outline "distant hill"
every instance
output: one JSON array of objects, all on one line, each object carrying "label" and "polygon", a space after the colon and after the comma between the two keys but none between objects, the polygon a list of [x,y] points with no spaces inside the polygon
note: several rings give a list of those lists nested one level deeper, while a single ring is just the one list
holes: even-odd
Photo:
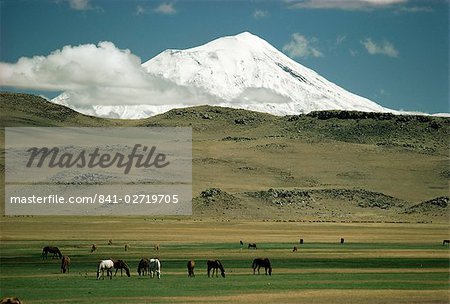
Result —
[{"label": "distant hill", "polygon": [[[434,206],[435,199],[441,197],[448,197],[448,174],[450,118],[423,116],[405,116],[382,113],[335,111],[313,112],[309,114],[282,117],[251,111],[219,107],[205,106],[177,109],[146,119],[136,120],[124,120],[104,119],[83,115],[65,107],[53,104],[40,97],[24,94],[0,93],[1,126],[103,126],[114,127],[189,126],[193,128],[193,177],[194,217],[221,218],[225,219],[244,218],[275,220],[300,220],[429,221],[447,221],[448,207]],[[4,160],[2,154],[0,162],[4,171]]]}]

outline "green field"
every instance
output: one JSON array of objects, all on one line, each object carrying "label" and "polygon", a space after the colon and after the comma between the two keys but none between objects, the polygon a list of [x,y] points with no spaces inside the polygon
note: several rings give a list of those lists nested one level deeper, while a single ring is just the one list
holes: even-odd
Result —
[{"label": "green field", "polygon": [[[1,296],[18,296],[27,303],[101,303],[246,302],[328,302],[347,303],[351,301],[377,303],[408,301],[412,295],[421,302],[445,303],[448,299],[450,249],[441,243],[448,230],[446,225],[367,224],[286,223],[266,222],[210,222],[187,220],[124,218],[80,220],[59,221],[55,218],[4,218],[2,222],[1,265]],[[131,269],[132,277],[115,277],[111,280],[96,280],[96,268],[99,260],[110,258],[125,259]],[[136,270],[141,257],[160,257],[162,265],[162,278],[138,277]],[[72,260],[69,274],[60,274],[60,261],[56,259],[41,260],[40,253],[44,245],[56,245]],[[273,276],[252,275],[251,261],[258,256],[270,257],[273,265]],[[227,274],[226,278],[206,278],[206,259],[222,259]],[[187,278],[186,263],[190,258],[196,261],[195,278]],[[258,250],[246,249],[247,242],[257,242]],[[96,253],[89,253],[93,242],[99,247]],[[304,245],[298,245],[299,234],[305,241]],[[337,241],[345,235],[346,243],[342,245]],[[157,242],[161,247],[158,252],[153,249]],[[106,245],[109,238],[113,238],[113,245]],[[129,244],[130,249],[124,252],[124,244]],[[293,246],[298,246],[298,252],[292,252]],[[242,248],[238,240],[244,240]],[[46,239],[39,239],[46,234]]]}]

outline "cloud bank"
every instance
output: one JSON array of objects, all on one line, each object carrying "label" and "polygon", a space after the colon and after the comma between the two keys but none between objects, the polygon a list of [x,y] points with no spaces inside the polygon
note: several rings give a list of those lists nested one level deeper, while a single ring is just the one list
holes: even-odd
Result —
[{"label": "cloud bank", "polygon": [[289,7],[293,9],[329,9],[354,10],[370,10],[375,9],[392,7],[394,5],[405,4],[409,0],[302,0],[298,1],[289,1]]},{"label": "cloud bank", "polygon": [[66,91],[70,96],[70,104],[79,106],[88,105],[136,105],[140,104],[157,105],[177,104],[181,101],[185,104],[192,104],[207,103],[214,98],[193,87],[180,86],[159,76],[150,74],[142,67],[140,58],[134,55],[128,50],[118,49],[112,42],[101,42],[97,45],[89,44],[74,46],[67,46],[53,52],[47,56],[37,56],[30,58],[22,57],[15,63],[8,63],[0,62],[0,86],[32,89],[46,91]]}]

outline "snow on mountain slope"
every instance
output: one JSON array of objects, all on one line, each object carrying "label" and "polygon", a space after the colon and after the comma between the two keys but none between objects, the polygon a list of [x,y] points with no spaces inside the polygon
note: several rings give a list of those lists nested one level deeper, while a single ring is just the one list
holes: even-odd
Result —
[{"label": "snow on mountain slope", "polygon": [[[367,99],[349,92],[322,77],[312,70],[305,67],[291,59],[276,49],[264,40],[248,32],[244,32],[235,36],[223,37],[200,46],[185,50],[167,50],[141,65],[150,75],[161,77],[184,87],[193,87],[215,98],[208,103],[211,105],[226,106],[270,113],[277,115],[284,115],[306,113],[317,110],[351,110],[375,112],[394,112]],[[126,118],[140,118],[164,112],[172,108],[191,106],[194,104],[183,104],[181,100],[175,104],[165,105],[151,105],[153,104],[108,106],[103,105],[85,106],[76,110],[93,115]],[[70,106],[70,94],[63,94],[54,99],[54,102]]]}]

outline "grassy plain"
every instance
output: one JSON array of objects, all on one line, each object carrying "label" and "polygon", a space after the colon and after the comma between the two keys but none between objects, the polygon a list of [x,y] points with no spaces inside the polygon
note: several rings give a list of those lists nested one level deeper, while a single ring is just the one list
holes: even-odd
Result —
[{"label": "grassy plain", "polygon": [[[353,302],[384,303],[388,302],[421,303],[425,302],[444,303],[448,302],[449,270],[449,249],[441,243],[448,230],[448,225],[426,224],[361,224],[270,222],[221,222],[186,219],[100,218],[23,218],[18,226],[16,218],[2,218],[1,223],[2,234],[1,251],[1,296],[19,296],[27,303],[132,303],[258,302],[309,303],[346,303]],[[130,278],[117,276],[111,280],[95,280],[97,261],[111,257],[127,261],[133,273]],[[73,260],[69,274],[59,274],[60,260],[40,260],[41,247],[49,244],[57,246]],[[162,262],[162,280],[136,276],[136,268],[140,258],[158,256]],[[272,276],[252,276],[251,261],[258,256],[268,256],[275,268]],[[206,278],[206,259],[221,258],[226,270],[227,278]],[[195,278],[187,278],[186,261],[193,258],[197,263]],[[249,242],[257,242],[258,250],[249,250],[245,246]],[[99,250],[92,254],[88,251],[94,242]],[[153,249],[156,242],[162,247],[158,252]],[[340,237],[345,237],[346,244],[339,244]],[[303,245],[297,244],[300,237],[306,241]],[[113,239],[113,245],[107,246],[107,239]],[[130,246],[129,251],[124,251],[124,243]],[[292,252],[293,246],[298,246],[298,252]],[[245,244],[241,247],[238,240],[243,240]]]}]

